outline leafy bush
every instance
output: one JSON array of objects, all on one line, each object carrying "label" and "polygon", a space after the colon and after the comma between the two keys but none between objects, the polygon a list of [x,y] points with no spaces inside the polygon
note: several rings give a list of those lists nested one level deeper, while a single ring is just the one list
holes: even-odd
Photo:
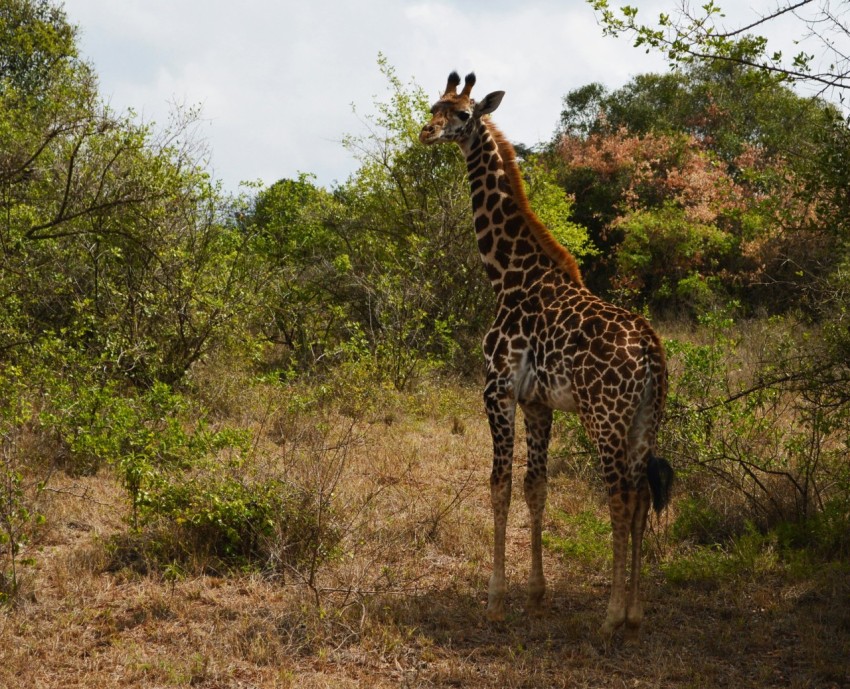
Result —
[{"label": "leafy bush", "polygon": [[699,344],[673,340],[666,342],[672,374],[666,422],[661,439],[663,453],[675,461],[684,494],[673,534],[700,543],[719,543],[743,532],[749,522],[765,532],[782,524],[799,524],[802,531],[823,529],[824,549],[841,554],[841,540],[828,535],[850,526],[850,487],[846,458],[850,419],[830,380],[818,380],[815,369],[833,370],[830,359],[815,359],[818,343],[800,328],[792,337],[788,322],[775,320],[770,324],[735,324],[729,311],[717,311],[702,318],[706,342]]},{"label": "leafy bush", "polygon": [[686,211],[668,204],[659,209],[637,211],[624,217],[615,224],[625,235],[617,253],[618,281],[620,287],[631,291],[651,293],[656,304],[677,303],[693,308],[698,312],[711,304],[714,292],[720,290],[720,280],[712,275],[717,273],[724,260],[728,258],[736,244],[734,237],[713,224],[701,222],[688,217]]},{"label": "leafy bush", "polygon": [[189,477],[182,473],[158,473],[140,502],[140,523],[145,531],[159,534],[159,538],[171,544],[172,557],[177,560],[194,562],[204,569],[217,569],[233,567],[288,568],[299,570],[319,565],[333,555],[337,538],[332,524],[321,521],[317,516],[329,512],[331,506],[325,505],[323,511],[312,509],[314,497],[306,491],[276,478],[255,478],[247,481],[243,475],[245,461],[222,462],[218,459],[200,463],[194,467]]},{"label": "leafy bush", "polygon": [[707,545],[689,549],[664,565],[664,574],[671,583],[680,584],[699,583],[716,585],[740,576],[746,577],[763,575],[776,569],[781,566],[775,546],[775,537],[763,534],[749,523],[744,531],[724,544]]},{"label": "leafy bush", "polygon": [[595,445],[587,434],[577,414],[554,411],[553,418],[552,445],[550,450],[551,460],[550,475],[565,473],[590,483],[600,480],[600,469]]},{"label": "leafy bush", "polygon": [[847,494],[825,504],[822,510],[804,521],[781,523],[776,529],[778,541],[781,547],[810,552],[815,557],[829,560],[834,559],[847,560],[850,556],[850,508]]},{"label": "leafy bush", "polygon": [[778,77],[739,64],[696,61],[673,73],[640,75],[612,93],[599,84],[589,84],[566,95],[561,124],[552,147],[562,186],[575,197],[574,218],[587,227],[601,254],[590,259],[589,284],[604,290],[615,288],[654,307],[700,307],[714,293],[735,295],[745,303],[776,313],[799,307],[801,294],[815,285],[847,250],[838,239],[846,222],[846,199],[848,127],[836,108],[820,99],[801,98]]},{"label": "leafy bush", "polygon": [[729,525],[722,515],[706,500],[698,496],[689,496],[677,501],[676,517],[671,529],[672,536],[679,542],[690,542],[700,545],[716,545],[724,542],[734,534],[728,531]]},{"label": "leafy bush", "polygon": [[[226,425],[214,426],[195,402],[161,382],[143,390],[122,385],[100,375],[101,369],[59,346],[48,353],[61,356],[65,370],[54,371],[48,363],[32,369],[37,375],[25,382],[19,377],[14,377],[26,401],[33,392],[24,388],[34,385],[43,394],[37,414],[31,404],[7,425],[11,430],[28,422],[38,434],[56,438],[65,469],[75,475],[93,473],[105,467],[115,472],[129,500],[131,537],[118,537],[117,559],[135,558],[149,569],[154,566],[166,567],[171,560],[210,568],[245,567],[316,567],[333,553],[336,541],[329,494],[317,498],[308,484],[298,486],[273,469],[263,468],[248,431]],[[4,463],[0,469],[2,505],[0,512],[0,541],[12,557],[27,531],[39,518],[31,508],[32,498],[25,490],[24,471],[13,452],[11,431],[4,434]],[[45,362],[55,361],[45,353]],[[37,464],[32,461],[27,476]]]}]

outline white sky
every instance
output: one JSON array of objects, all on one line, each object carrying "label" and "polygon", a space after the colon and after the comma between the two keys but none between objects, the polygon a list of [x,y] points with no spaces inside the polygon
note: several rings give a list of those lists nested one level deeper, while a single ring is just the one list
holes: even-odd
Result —
[{"label": "white sky", "polygon": [[[175,103],[201,106],[203,124],[198,134],[209,142],[212,174],[233,192],[243,180],[262,180],[266,185],[301,172],[314,173],[322,186],[344,181],[356,168],[356,162],[339,143],[344,134],[362,132],[362,122],[351,111],[354,104],[360,114],[372,111],[373,99],[387,95],[386,83],[377,66],[378,52],[383,53],[404,83],[413,79],[436,97],[451,70],[476,71],[478,97],[494,89],[508,92],[495,118],[510,140],[530,145],[549,139],[559,119],[563,95],[594,80],[616,89],[637,73],[666,70],[663,58],[632,47],[628,38],[604,38],[589,5],[583,0],[277,0],[64,0],[68,21],[79,26],[81,53],[96,66],[103,98],[118,110],[133,108],[143,120],[165,125]],[[647,21],[675,8],[675,0],[632,0]],[[753,0],[747,4],[767,8],[775,6],[775,0]],[[740,16],[752,21],[756,11],[740,8]],[[739,0],[729,0],[721,5],[735,6]]]}]

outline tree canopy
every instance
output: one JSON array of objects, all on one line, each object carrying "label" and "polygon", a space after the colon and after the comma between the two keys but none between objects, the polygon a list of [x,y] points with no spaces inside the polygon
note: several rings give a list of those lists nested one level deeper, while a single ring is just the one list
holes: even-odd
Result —
[{"label": "tree canopy", "polygon": [[[552,149],[562,185],[576,197],[575,218],[589,228],[592,238],[604,251],[591,269],[596,287],[635,290],[655,305],[695,304],[713,294],[736,298],[747,304],[781,310],[795,303],[841,257],[842,233],[836,226],[844,202],[841,184],[826,183],[824,157],[840,165],[845,125],[838,110],[829,103],[796,95],[780,77],[754,68],[725,62],[702,62],[662,75],[639,75],[621,88],[610,92],[600,84],[590,84],[568,93]],[[844,173],[836,170],[829,174],[839,180]]]}]

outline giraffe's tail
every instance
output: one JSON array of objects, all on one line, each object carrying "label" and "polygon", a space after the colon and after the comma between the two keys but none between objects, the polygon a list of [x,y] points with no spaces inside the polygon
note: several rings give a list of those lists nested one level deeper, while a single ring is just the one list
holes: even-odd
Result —
[{"label": "giraffe's tail", "polygon": [[670,464],[666,459],[650,454],[647,466],[647,476],[650,488],[654,510],[659,513],[669,502],[672,487],[674,480],[674,472]]}]

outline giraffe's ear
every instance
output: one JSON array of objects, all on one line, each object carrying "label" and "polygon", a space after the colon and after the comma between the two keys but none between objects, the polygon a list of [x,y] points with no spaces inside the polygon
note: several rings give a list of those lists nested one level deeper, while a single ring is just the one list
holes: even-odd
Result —
[{"label": "giraffe's ear", "polygon": [[491,113],[498,108],[505,93],[504,91],[497,91],[489,94],[483,99],[475,105],[475,112],[476,116],[480,116]]}]

